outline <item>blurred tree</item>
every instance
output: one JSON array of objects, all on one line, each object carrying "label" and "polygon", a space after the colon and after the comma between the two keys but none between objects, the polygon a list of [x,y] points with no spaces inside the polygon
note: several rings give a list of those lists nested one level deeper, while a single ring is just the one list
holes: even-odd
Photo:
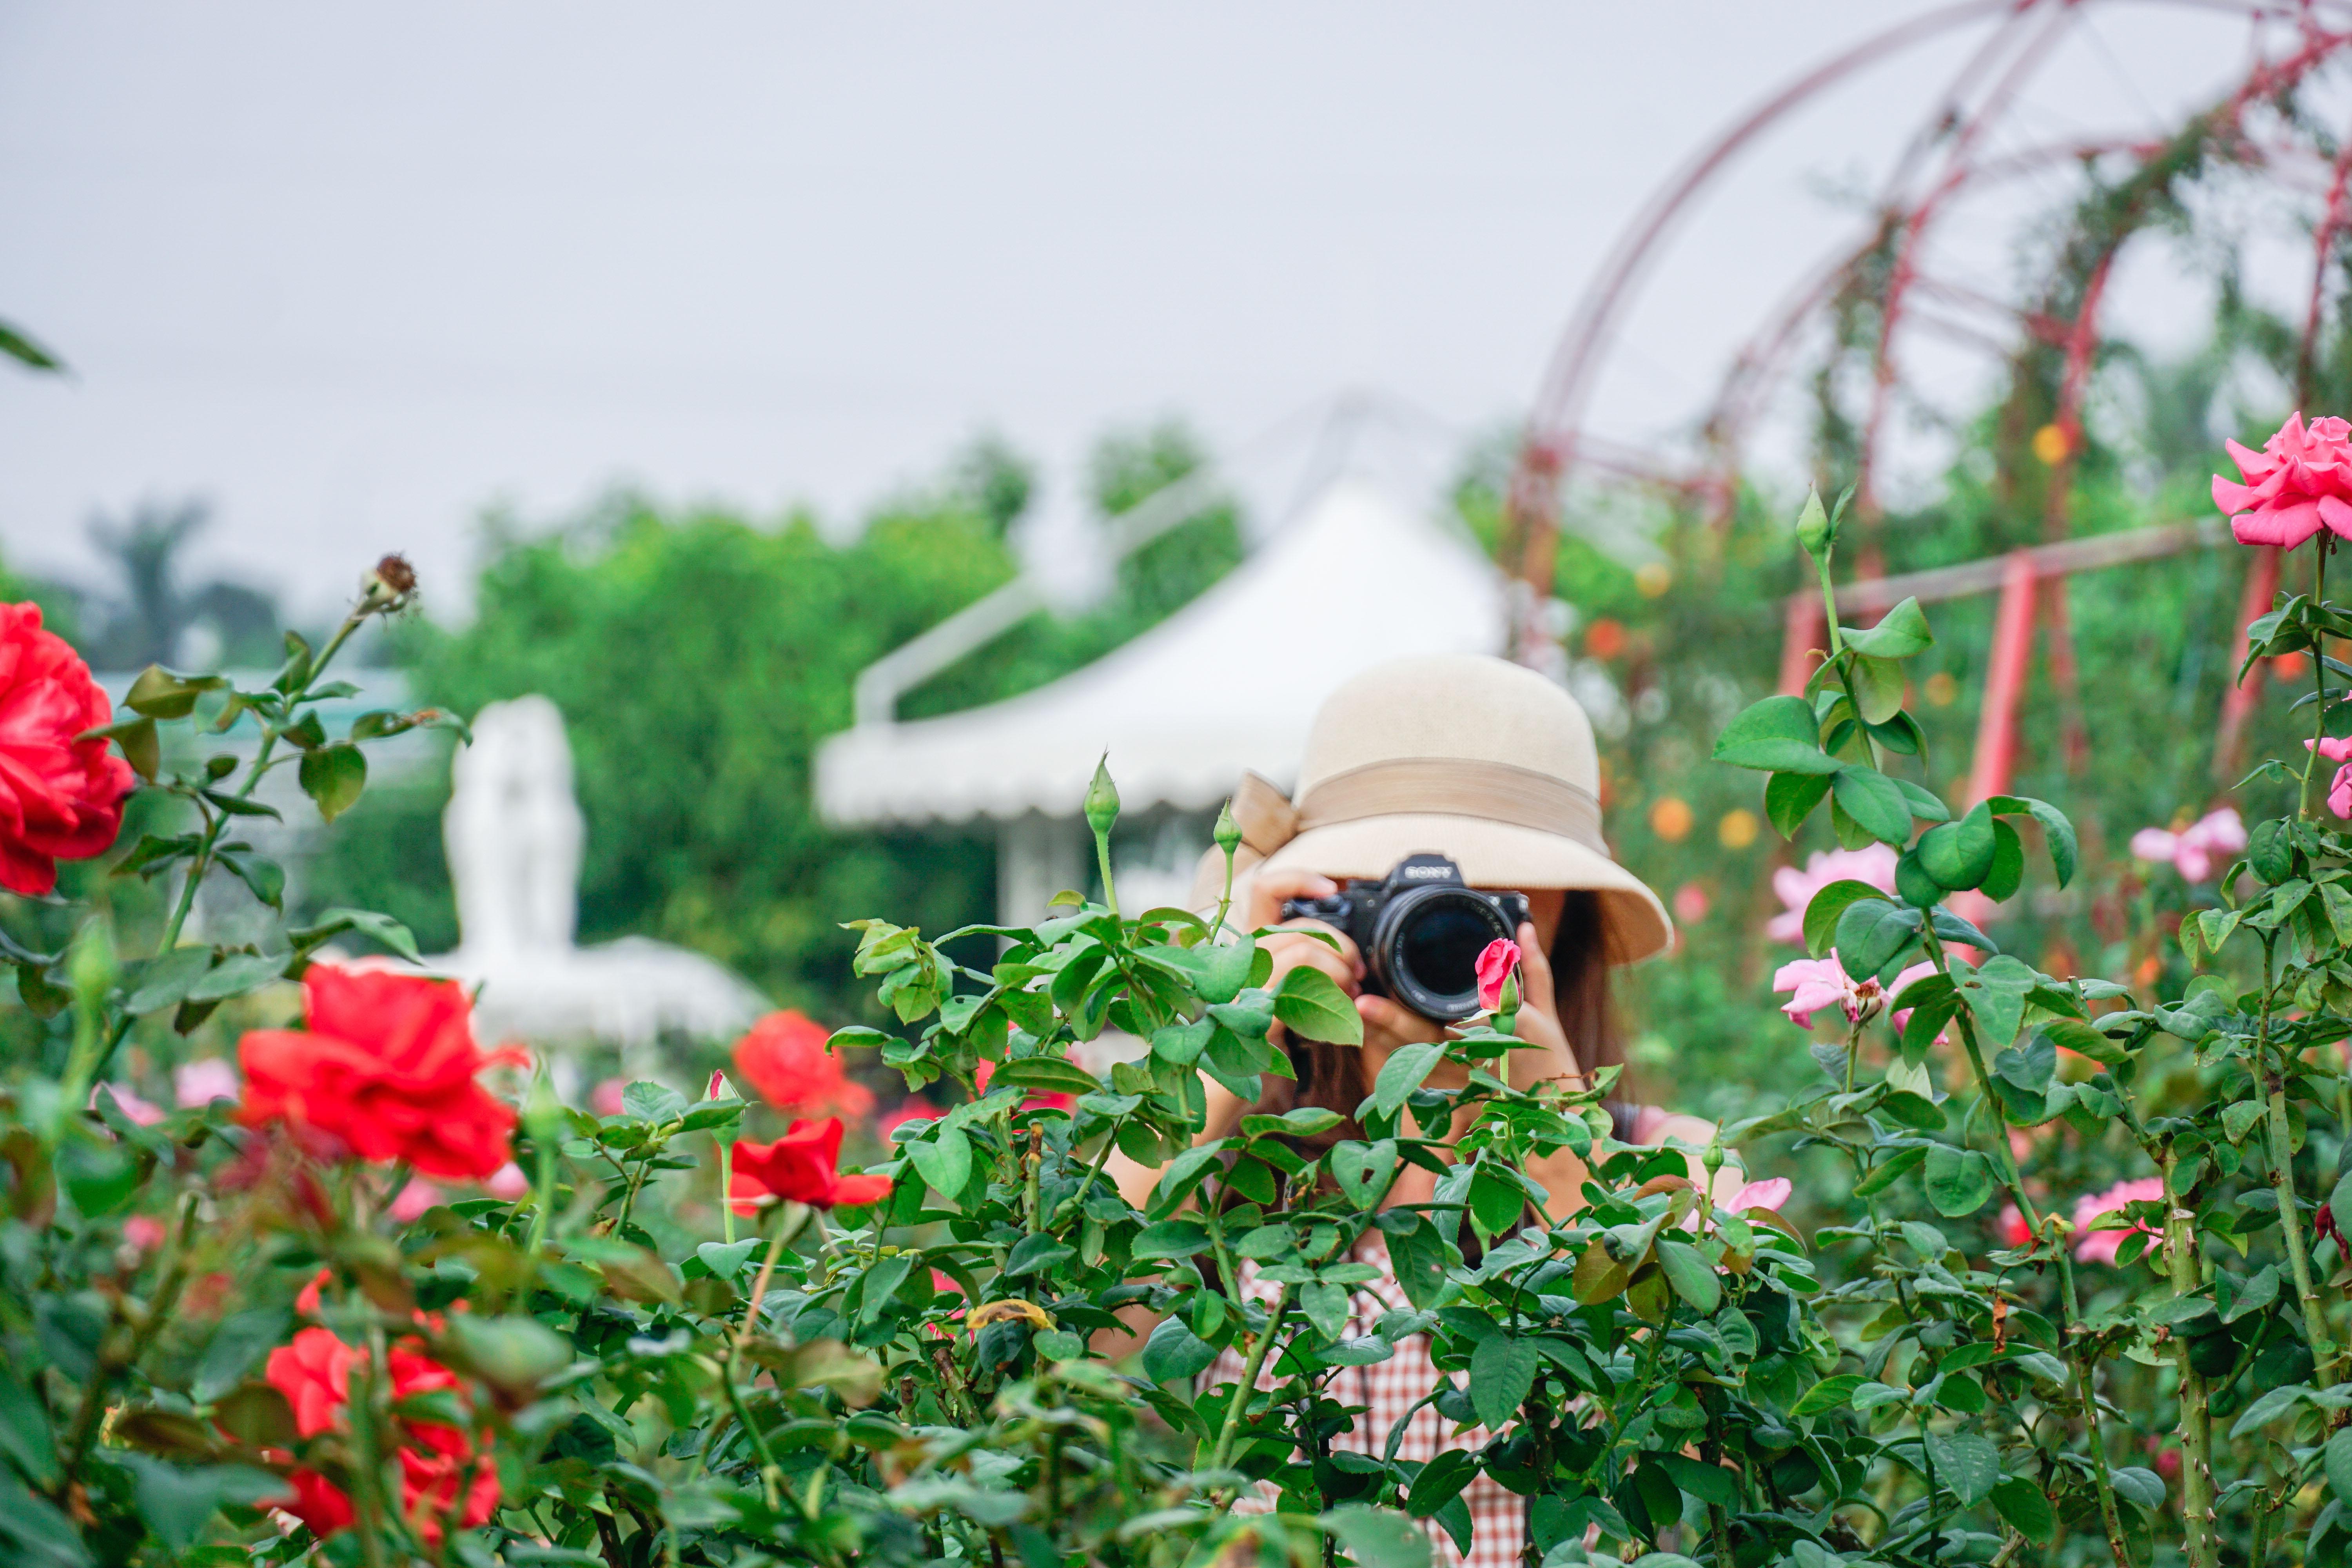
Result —
[{"label": "blurred tree", "polygon": [[[88,529],[96,546],[115,563],[121,581],[119,597],[91,595],[81,616],[89,628],[80,648],[95,668],[132,671],[152,663],[176,664],[189,660],[210,667],[272,663],[278,658],[278,612],[272,597],[258,588],[220,578],[187,588],[178,581],[178,563],[187,542],[211,521],[206,505],[189,500],[173,506],[142,501],[121,525],[100,515]],[[211,647],[196,647],[192,634],[209,633]]]},{"label": "blurred tree", "polygon": [[[812,816],[809,772],[816,742],[851,722],[851,681],[864,666],[1010,578],[1017,565],[1003,539],[1008,509],[1028,490],[1027,468],[999,442],[975,444],[935,487],[887,503],[851,543],[830,543],[805,513],[767,529],[714,510],[668,518],[641,498],[619,497],[571,525],[535,538],[501,529],[476,591],[477,619],[462,630],[416,623],[401,640],[418,698],[471,714],[488,701],[540,691],[566,713],[588,836],[580,916],[583,942],[636,931],[690,946],[736,968],[778,998],[836,1018],[847,1016],[850,937],[836,922],[863,911],[897,910],[935,931],[988,916],[993,906],[993,844],[968,834],[846,835],[826,829]],[[1230,506],[1176,528],[1128,564],[1108,604],[1075,623],[1039,618],[943,676],[902,710],[939,710],[1006,697],[1073,668],[1181,605],[1240,558],[1240,533]],[[374,830],[338,834],[307,885],[312,905],[357,902],[400,915],[430,947],[456,938],[437,826],[447,785],[372,791],[360,807]],[[1129,505],[1199,463],[1198,447],[1179,430],[1168,427],[1104,442],[1092,473],[1097,500]]]}]

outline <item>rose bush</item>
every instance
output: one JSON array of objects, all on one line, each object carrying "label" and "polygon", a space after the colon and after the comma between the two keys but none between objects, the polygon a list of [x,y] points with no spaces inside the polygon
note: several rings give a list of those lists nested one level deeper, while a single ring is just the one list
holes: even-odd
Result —
[{"label": "rose bush", "polygon": [[[95,910],[66,952],[4,948],[47,1042],[0,1100],[0,1536],[29,1562],[75,1568],[150,1562],[640,1568],[760,1563],[1418,1568],[1478,1544],[1465,1491],[1480,1477],[1523,1503],[1530,1563],[1643,1562],[1651,1568],[2343,1560],[2352,1543],[2348,1271],[2335,1215],[2352,1204],[2352,843],[2324,812],[2316,766],[2352,730],[2326,640],[2352,631],[2314,583],[2253,624],[2250,656],[2313,659],[2312,747],[2246,781],[2240,800],[2296,799],[2237,836],[2211,812],[2192,825],[2204,873],[2168,884],[2185,984],[2050,974],[1959,914],[2073,882],[2080,851],[2061,811],[2021,795],[1951,805],[1928,789],[1903,664],[1932,642],[1916,603],[1850,629],[1833,613],[1837,515],[1813,501],[1800,524],[1831,604],[1829,647],[1806,692],[1752,704],[1724,729],[1717,759],[1763,774],[1763,814],[1782,835],[1826,831],[1840,845],[1784,888],[1805,955],[1776,977],[1823,1071],[1815,1091],[1697,1150],[1622,1145],[1597,1082],[1510,1088],[1516,953],[1486,954],[1477,1018],[1391,1057],[1361,1106],[1245,1116],[1233,1137],[1201,1143],[1203,1073],[1249,1100],[1291,1068],[1272,1030],[1345,1045],[1360,1027],[1344,995],[1311,966],[1273,984],[1259,934],[1190,910],[1120,909],[1107,855],[1117,795],[1104,773],[1087,797],[1103,869],[1100,900],[1066,893],[1038,923],[941,934],[862,920],[855,964],[894,1024],[887,1031],[768,1020],[736,1055],[758,1106],[714,1074],[700,1099],[635,1082],[596,1114],[561,1105],[546,1075],[476,1037],[464,994],[441,982],[331,961],[325,944],[352,931],[404,950],[400,927],[350,909],[241,948],[180,941],[197,884],[227,873],[269,900],[281,883],[233,834],[268,770],[289,764],[330,819],[364,785],[363,742],[440,715],[367,714],[338,738],[316,716],[334,649],[414,586],[379,572],[336,641],[253,693],[154,669],[62,744],[110,741],[181,817],[120,853],[116,873],[176,880],[161,947],[128,960]],[[1439,1375],[1422,1401],[1478,1447],[1401,1458],[1402,1427],[1354,1441],[1361,1372],[1422,1341]],[[122,1052],[255,994],[288,1026],[249,1031],[235,1074],[151,1085]],[[845,1152],[843,1053],[873,1050],[923,1098]],[[1566,1149],[1587,1162],[1586,1207],[1549,1216],[1525,1163]],[[2321,421],[2249,514],[2322,482]],[[163,764],[241,722],[259,728],[257,754]],[[1104,1176],[1115,1149],[1163,1173],[1139,1207]],[[1077,1049],[1116,1029],[1139,1053],[1096,1073]],[[1715,1186],[1738,1147],[1789,1173]],[[1385,1201],[1407,1164],[1434,1175],[1427,1202]],[[1404,1304],[1360,1305],[1384,1256]],[[955,960],[968,936],[995,944],[985,968]]]}]

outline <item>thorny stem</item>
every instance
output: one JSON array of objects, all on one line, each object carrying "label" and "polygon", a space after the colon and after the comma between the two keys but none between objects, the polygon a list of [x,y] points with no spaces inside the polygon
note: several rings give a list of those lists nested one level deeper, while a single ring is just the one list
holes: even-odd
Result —
[{"label": "thorny stem", "polygon": [[2256,1070],[2267,1098],[2269,1160],[2281,1224],[2281,1234],[2300,1302],[2305,1327],[2315,1363],[2315,1376],[2321,1388],[2334,1385],[2336,1354],[2313,1277],[2305,1240],[2303,1215],[2294,1184],[2292,1136],[2284,1088],[2287,1047],[2278,1045],[2279,1070],[2273,1071],[2270,1061],[2273,1007],[2273,968],[2275,937],[2265,939],[2263,952],[2263,1000],[2255,1050]]},{"label": "thorny stem", "polygon": [[143,1313],[137,1321],[127,1346],[118,1352],[100,1355],[99,1371],[86,1387],[63,1448],[64,1459],[58,1494],[75,1483],[99,1431],[107,1392],[115,1373],[134,1369],[169,1321],[186,1276],[189,1249],[197,1202],[193,1193],[183,1197],[178,1225],[174,1228],[173,1255]]},{"label": "thorny stem", "polygon": [[[175,950],[218,843],[231,820],[230,813],[213,811],[198,804],[205,826],[188,867],[176,902],[155,950],[158,957]],[[380,599],[373,585],[359,606],[352,611],[313,661],[302,682],[285,700],[289,710],[304,700],[310,687],[355,631],[371,616],[392,608],[391,601]],[[265,726],[259,749],[234,798],[247,801],[270,768],[279,732],[276,728]],[[93,1079],[103,1074],[134,1021],[128,1015],[120,1020],[100,1053],[93,1072]]]},{"label": "thorny stem", "polygon": [[[2213,1484],[2210,1465],[2210,1390],[2204,1377],[2192,1367],[2187,1338],[2175,1333],[2171,1341],[2179,1377],[2179,1399],[2184,1452],[2182,1509],[2186,1549],[2191,1568],[2215,1568]],[[2178,1297],[2191,1297],[2202,1285],[2190,1214],[2175,1190],[2177,1158],[2168,1140],[2164,1146],[2161,1162],[2166,1203],[2165,1247],[2171,1280]]]},{"label": "thorny stem", "polygon": [[[1242,1416],[1281,1326],[1295,1288],[1286,1282],[1281,1287],[1264,1330],[1254,1341],[1240,1380],[1223,1421],[1208,1468],[1223,1469],[1230,1459]],[[1221,1509],[1231,1489],[1221,1486],[1217,1504]]]},{"label": "thorny stem", "polygon": [[[2314,721],[2315,728],[2300,784],[2298,817],[2309,817],[2314,815],[2311,796],[2320,742],[2326,738],[2326,670],[2324,635],[2315,639],[2313,657],[2315,686],[2318,693]],[[2321,531],[2315,558],[2314,607],[2320,608],[2325,606],[2324,584],[2330,542],[2329,532]]]},{"label": "thorny stem", "polygon": [[[2133,1568],[2111,1482],[2090,1363],[2078,1342],[2069,1346],[2085,1426],[2085,1436],[2095,1461],[2091,1467],[2103,1527],[2117,1568]],[[2041,1215],[2024,1184],[2009,1142],[1975,1028],[1973,1009],[1964,1005],[1954,1016],[1981,1102],[1994,1110],[1993,1144],[1997,1165],[2017,1207],[2034,1235],[2041,1232]],[[2082,1318],[2070,1253],[2063,1245],[2057,1251],[2063,1322],[2070,1342],[2077,1337]],[[1923,933],[1932,962],[1949,979],[1950,961],[1939,941],[1930,931]]]}]

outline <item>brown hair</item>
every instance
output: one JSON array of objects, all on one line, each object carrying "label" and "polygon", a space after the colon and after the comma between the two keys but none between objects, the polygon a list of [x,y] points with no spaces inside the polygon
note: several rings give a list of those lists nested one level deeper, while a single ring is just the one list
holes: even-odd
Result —
[{"label": "brown hair", "polygon": [[[1602,910],[1599,896],[1590,889],[1568,889],[1549,953],[1559,1019],[1580,1070],[1588,1079],[1601,1068],[1623,1065],[1625,1058],[1612,1008]],[[1296,1140],[1301,1152],[1318,1152],[1339,1141],[1362,1138],[1363,1131],[1352,1113],[1373,1089],[1360,1050],[1353,1047],[1291,1037],[1287,1051],[1297,1083],[1268,1076],[1257,1110],[1277,1112],[1297,1107],[1322,1107],[1339,1112],[1343,1122],[1316,1139]],[[1633,1098],[1630,1086],[1621,1074],[1612,1098],[1622,1100]]]}]

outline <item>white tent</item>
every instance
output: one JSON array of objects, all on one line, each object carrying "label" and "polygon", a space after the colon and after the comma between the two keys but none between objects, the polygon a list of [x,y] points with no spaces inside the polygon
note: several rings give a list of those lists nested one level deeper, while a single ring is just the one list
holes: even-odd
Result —
[{"label": "white tent", "polygon": [[1295,773],[1310,716],[1331,689],[1364,668],[1391,658],[1423,652],[1496,652],[1505,622],[1502,578],[1456,524],[1427,519],[1361,478],[1339,479],[1229,577],[1171,618],[1095,663],[1028,694],[966,712],[899,724],[879,714],[824,743],[816,761],[816,801],[824,817],[839,824],[916,824],[991,818],[1003,826],[1000,904],[1010,918],[1034,918],[1046,895],[1083,875],[1083,836],[1070,833],[1097,758],[1107,752],[1127,813],[1163,805],[1193,811],[1215,808],[1249,768],[1286,784]]}]

